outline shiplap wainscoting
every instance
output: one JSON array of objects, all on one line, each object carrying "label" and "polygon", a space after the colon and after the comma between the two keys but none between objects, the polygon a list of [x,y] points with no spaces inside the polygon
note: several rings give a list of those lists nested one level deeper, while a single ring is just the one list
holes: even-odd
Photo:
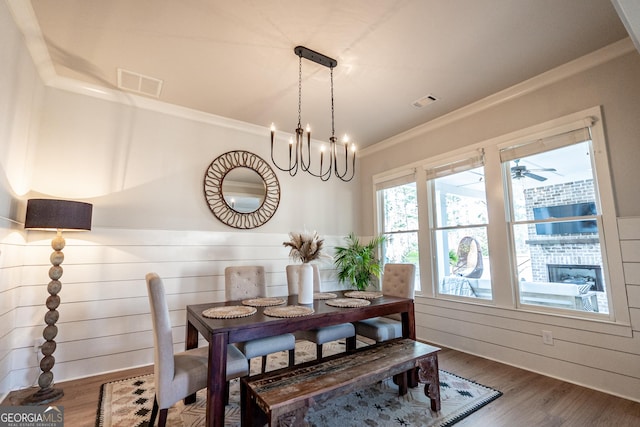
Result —
[{"label": "shiplap wainscoting", "polygon": [[[66,245],[63,269],[59,327],[54,372],[57,382],[153,363],[153,340],[145,280],[145,273],[156,272],[164,279],[171,315],[176,351],[183,351],[186,318],[185,305],[198,303],[224,301],[224,268],[230,265],[265,265],[268,296],[287,295],[285,266],[291,263],[287,249],[281,243],[288,239],[288,234],[266,234],[253,231],[225,232],[107,229],[95,228],[89,232],[65,232]],[[39,373],[38,362],[40,355],[34,355],[33,340],[41,336],[47,291],[51,233],[30,231],[22,274],[19,301],[8,314],[15,317],[14,333],[2,329],[5,334],[13,335],[13,389],[33,385]],[[323,290],[343,289],[336,280],[331,259],[320,264]],[[324,236],[328,254],[333,252],[333,246],[342,244],[342,236]]]},{"label": "shiplap wainscoting", "polygon": [[[285,234],[262,233],[251,231],[227,232],[104,229],[96,228],[88,233],[67,233],[62,284],[58,344],[54,371],[57,382],[153,363],[153,342],[144,275],[151,270],[163,276],[167,288],[177,351],[184,348],[185,305],[207,301],[222,301],[224,297],[224,268],[229,265],[262,264],[267,268],[268,296],[286,295],[285,266],[290,263],[287,249],[281,245],[289,237]],[[567,318],[545,314],[421,297],[416,297],[416,329],[418,338],[630,399],[640,402],[640,218],[622,218],[618,221],[632,326]],[[35,384],[39,373],[39,356],[33,352],[33,341],[41,336],[47,291],[51,233],[31,231],[25,244],[25,231],[7,221],[1,225],[0,259],[0,394]],[[330,260],[320,264],[324,290],[340,289]],[[553,331],[554,346],[542,345],[541,330]],[[325,236],[328,250],[343,242],[342,236]]]},{"label": "shiplap wainscoting", "polygon": [[[619,218],[618,223],[631,321],[631,325],[613,324],[609,322],[583,320],[492,306],[421,297],[416,297],[416,329],[418,338],[584,386],[640,402],[640,217]],[[544,345],[542,341],[542,330],[552,331],[554,346]]]},{"label": "shiplap wainscoting", "polygon": [[632,218],[621,218],[618,222],[623,260],[623,264],[627,295],[629,302],[632,327],[636,334],[640,334],[640,217],[634,217]]},{"label": "shiplap wainscoting", "polygon": [[[25,244],[23,226],[0,216],[0,400],[12,389],[12,368],[15,358],[14,354],[15,322],[16,313],[19,302],[20,278],[23,261],[22,255]],[[44,305],[45,297],[42,301]]]}]

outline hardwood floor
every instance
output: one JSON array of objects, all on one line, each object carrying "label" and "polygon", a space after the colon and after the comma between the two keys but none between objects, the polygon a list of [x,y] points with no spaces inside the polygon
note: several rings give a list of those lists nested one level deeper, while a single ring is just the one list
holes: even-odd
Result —
[{"label": "hardwood floor", "polygon": [[[535,426],[548,427],[587,427],[596,426],[635,427],[640,426],[640,403],[616,397],[471,355],[453,350],[443,349],[439,356],[440,368],[477,382],[497,389],[503,392],[503,396],[456,424],[460,427],[478,426],[505,427]],[[99,395],[100,385],[107,382],[153,372],[152,366],[118,372],[57,384],[64,389],[65,396],[54,404],[64,407],[65,419],[65,426],[74,427],[87,427],[94,426]],[[21,398],[29,393],[18,391],[10,394],[1,405],[18,405]]]}]

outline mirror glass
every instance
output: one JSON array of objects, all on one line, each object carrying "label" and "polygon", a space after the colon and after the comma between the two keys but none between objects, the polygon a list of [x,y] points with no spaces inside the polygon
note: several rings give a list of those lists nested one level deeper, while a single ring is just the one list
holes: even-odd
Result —
[{"label": "mirror glass", "polygon": [[259,209],[263,202],[266,194],[266,188],[265,183],[261,176],[255,171],[247,167],[235,167],[226,174],[222,183],[222,193],[225,201],[230,208],[235,211],[241,213],[249,213],[254,212]]}]

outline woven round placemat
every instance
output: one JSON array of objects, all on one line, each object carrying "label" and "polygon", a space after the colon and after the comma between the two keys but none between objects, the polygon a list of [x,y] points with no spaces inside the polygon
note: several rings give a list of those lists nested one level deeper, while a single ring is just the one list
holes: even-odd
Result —
[{"label": "woven round placemat", "polygon": [[264,314],[268,316],[275,317],[284,317],[282,318],[296,317],[308,315],[314,313],[314,309],[310,307],[302,306],[286,306],[282,307],[269,307],[264,310]]},{"label": "woven round placemat", "polygon": [[281,305],[287,301],[283,298],[265,297],[261,298],[246,299],[242,301],[243,306],[244,305],[256,307],[263,307]]},{"label": "woven round placemat", "polygon": [[313,298],[316,300],[323,300],[337,298],[337,295],[334,293],[321,292],[319,293],[314,293]]},{"label": "woven round placemat", "polygon": [[383,293],[378,291],[348,291],[350,292],[345,292],[345,296],[350,298],[373,299],[379,298],[383,296]]},{"label": "woven round placemat", "polygon": [[335,299],[327,300],[324,304],[336,307],[348,308],[352,308],[366,306],[372,303],[368,300],[364,299],[350,298],[337,298]]},{"label": "woven round placemat", "polygon": [[223,306],[219,307],[216,307],[204,310],[202,313],[203,317],[224,319],[244,317],[249,316],[254,314],[258,311],[255,307],[243,306]]}]

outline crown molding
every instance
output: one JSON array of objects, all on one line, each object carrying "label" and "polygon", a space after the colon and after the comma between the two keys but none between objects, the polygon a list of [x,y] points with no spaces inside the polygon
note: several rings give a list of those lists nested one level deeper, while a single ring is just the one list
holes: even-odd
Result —
[{"label": "crown molding", "polygon": [[65,77],[55,76],[47,82],[46,86],[52,88],[100,99],[128,106],[169,115],[175,117],[199,122],[252,134],[267,136],[270,131],[268,127],[256,125],[241,121],[165,102],[120,90],[107,88]]},{"label": "crown molding", "polygon": [[636,0],[611,0],[614,7],[631,38],[637,50],[640,52],[640,3]]},{"label": "crown molding", "polygon": [[[269,128],[176,105],[118,90],[110,89],[73,79],[57,76],[30,1],[21,0],[6,0],[7,4],[16,24],[25,36],[25,42],[45,86],[162,113],[257,135],[268,135]],[[441,127],[526,94],[624,55],[634,50],[633,42],[627,38],[610,45],[501,91],[454,111],[372,145],[359,150],[359,157],[370,155],[419,136]]]},{"label": "crown molding", "polygon": [[7,4],[17,26],[24,36],[25,44],[31,55],[41,79],[46,87],[62,90],[87,96],[166,114],[173,116],[258,135],[264,136],[269,134],[269,127],[256,125],[164,102],[120,90],[107,88],[78,80],[57,75],[47,47],[30,1],[20,0],[6,0]]},{"label": "crown molding", "polygon": [[619,41],[529,79],[456,110],[396,135],[381,141],[371,146],[358,150],[361,158],[389,148],[465,118],[542,88],[597,66],[634,51],[634,45],[628,37]]}]

